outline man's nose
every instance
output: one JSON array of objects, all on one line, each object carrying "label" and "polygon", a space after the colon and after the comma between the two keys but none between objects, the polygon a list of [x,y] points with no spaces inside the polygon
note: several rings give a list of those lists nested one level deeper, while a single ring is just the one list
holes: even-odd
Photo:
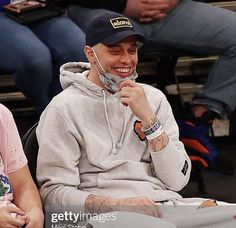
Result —
[{"label": "man's nose", "polygon": [[131,55],[127,52],[123,52],[125,53],[122,53],[120,60],[121,62],[126,63],[130,63],[131,61]]}]

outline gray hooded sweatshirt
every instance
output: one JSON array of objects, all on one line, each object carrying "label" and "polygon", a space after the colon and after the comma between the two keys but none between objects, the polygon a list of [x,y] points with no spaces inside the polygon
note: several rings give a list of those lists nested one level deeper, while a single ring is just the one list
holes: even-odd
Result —
[{"label": "gray hooded sweatshirt", "polygon": [[179,140],[178,129],[170,106],[163,93],[157,89],[148,85],[142,84],[147,98],[152,108],[163,127],[169,138],[169,142],[165,148],[158,152],[152,152],[147,141],[141,137],[140,132],[135,126],[139,124],[138,119],[131,111],[129,107],[122,105],[119,99],[119,93],[112,94],[87,79],[90,67],[89,63],[67,63],[62,66],[60,79],[64,90],[52,100],[41,116],[37,132],[39,148],[37,174],[42,198],[45,206],[54,207],[61,209],[75,206],[82,210],[87,197],[91,194],[122,198],[126,197],[147,196],[156,202],[182,198],[176,191],[181,190],[188,182],[191,168],[191,164],[183,145]]}]

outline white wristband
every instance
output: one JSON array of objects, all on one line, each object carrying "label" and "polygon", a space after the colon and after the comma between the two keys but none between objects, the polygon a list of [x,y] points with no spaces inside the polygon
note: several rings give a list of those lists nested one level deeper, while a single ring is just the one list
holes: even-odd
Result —
[{"label": "white wristband", "polygon": [[146,135],[147,140],[151,140],[161,135],[164,131],[162,126],[160,127],[155,131],[151,134],[150,135]]},{"label": "white wristband", "polygon": [[143,126],[141,130],[144,132],[145,136],[151,135],[152,134],[157,130],[160,128],[162,128],[162,126],[158,119],[156,117],[155,120],[154,124],[147,129],[144,129]]}]

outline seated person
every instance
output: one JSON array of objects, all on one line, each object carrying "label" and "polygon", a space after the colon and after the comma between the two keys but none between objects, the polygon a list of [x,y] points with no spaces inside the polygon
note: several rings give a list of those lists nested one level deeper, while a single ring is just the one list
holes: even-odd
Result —
[{"label": "seated person", "polygon": [[0,149],[0,228],[13,227],[21,227],[25,225],[26,228],[42,228],[44,215],[42,209],[41,200],[37,189],[31,177],[27,164],[27,160],[25,156],[14,120],[10,112],[7,108],[0,104],[0,140],[1,144]]},{"label": "seated person", "polygon": [[217,60],[209,73],[209,77],[204,86],[195,96],[188,111],[178,122],[180,129],[180,137],[186,147],[188,154],[196,155],[204,159],[208,166],[207,168],[220,173],[232,175],[234,172],[234,168],[233,164],[220,155],[219,152],[213,143],[210,135],[212,123],[215,118],[225,118],[230,113],[235,110],[236,104],[236,99],[231,99],[236,96],[236,40],[233,38],[236,37],[236,16],[235,12],[212,6],[212,5],[200,2],[188,0],[116,0],[114,4],[106,0],[97,1],[89,0],[76,1],[69,8],[69,15],[76,23],[81,28],[86,31],[88,26],[95,17],[113,11],[121,13],[128,17],[132,18],[133,22],[144,35],[147,41],[160,46],[169,47],[170,51],[177,49],[199,55],[220,55],[219,59]]},{"label": "seated person", "polygon": [[35,109],[37,115],[39,116],[54,95],[58,94],[62,89],[59,80],[59,69],[62,64],[71,61],[84,61],[86,58],[82,50],[85,43],[85,36],[83,31],[65,15],[57,16],[50,18],[28,25],[23,25],[9,17],[4,11],[2,7],[11,1],[0,1],[0,26],[1,30],[0,43],[0,71],[12,73],[17,87],[29,100]]},{"label": "seated person", "polygon": [[[198,198],[188,198],[184,199],[176,192],[183,188],[188,182],[191,168],[190,160],[179,137],[178,130],[170,105],[162,92],[151,86],[134,82],[137,76],[136,67],[138,62],[137,53],[139,42],[144,42],[144,37],[135,30],[130,20],[126,17],[112,13],[100,16],[93,21],[87,31],[85,53],[90,63],[67,63],[61,67],[61,82],[64,90],[51,101],[41,116],[37,130],[37,136],[39,144],[37,175],[44,206],[50,211],[57,210],[64,211],[74,207],[78,212],[97,214],[107,212],[120,211],[135,214],[139,218],[138,213],[144,214],[147,221],[152,220],[157,227],[165,227],[160,225],[163,221],[175,227],[223,227],[228,223],[232,227],[236,225],[236,221],[233,217],[235,213],[216,205],[225,203]],[[220,217],[216,217],[218,213],[222,213]],[[183,205],[187,205],[182,211]],[[151,224],[147,223],[147,228]],[[144,227],[140,225],[134,227]],[[209,216],[205,216],[207,212]]]}]

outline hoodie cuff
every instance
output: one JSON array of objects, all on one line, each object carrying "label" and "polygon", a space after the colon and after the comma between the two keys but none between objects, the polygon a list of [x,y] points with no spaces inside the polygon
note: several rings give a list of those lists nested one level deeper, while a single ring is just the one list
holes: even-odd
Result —
[{"label": "hoodie cuff", "polygon": [[172,141],[169,141],[165,148],[158,152],[150,151],[151,152],[152,162],[156,171],[156,172],[160,172],[160,173],[172,170],[179,170],[182,164],[184,159],[184,155],[181,152]]}]

